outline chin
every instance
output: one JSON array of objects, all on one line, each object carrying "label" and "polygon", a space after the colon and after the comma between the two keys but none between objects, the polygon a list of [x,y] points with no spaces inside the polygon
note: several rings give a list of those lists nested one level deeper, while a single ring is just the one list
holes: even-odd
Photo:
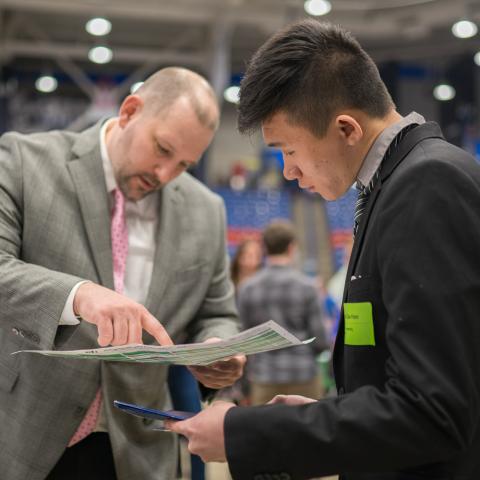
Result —
[{"label": "chin", "polygon": [[349,189],[349,187],[344,189],[336,188],[335,190],[331,189],[319,190],[320,195],[326,200],[329,201],[334,201],[340,198],[346,194]]},{"label": "chin", "polygon": [[328,190],[325,190],[319,189],[312,193],[318,193],[323,199],[324,199],[328,201],[333,201],[339,198],[340,195],[336,195],[335,193]]},{"label": "chin", "polygon": [[124,194],[126,198],[130,201],[137,201],[142,199],[146,194],[146,193],[137,189],[128,189]]}]

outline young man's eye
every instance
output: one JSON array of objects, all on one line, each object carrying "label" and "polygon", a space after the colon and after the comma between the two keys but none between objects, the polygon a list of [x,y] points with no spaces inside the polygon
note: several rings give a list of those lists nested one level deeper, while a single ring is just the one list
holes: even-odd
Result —
[{"label": "young man's eye", "polygon": [[178,168],[182,170],[187,170],[193,166],[187,163],[182,162],[178,164]]}]

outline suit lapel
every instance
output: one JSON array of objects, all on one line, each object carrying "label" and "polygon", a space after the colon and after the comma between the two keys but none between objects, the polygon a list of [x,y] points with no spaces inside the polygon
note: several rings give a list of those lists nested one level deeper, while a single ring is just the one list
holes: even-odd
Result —
[{"label": "suit lapel", "polygon": [[[364,212],[363,213],[362,221],[356,234],[351,254],[347,272],[347,280],[346,285],[349,282],[354,272],[364,239],[370,216],[381,189],[382,185],[382,179],[380,178],[371,194]],[[346,292],[346,288],[344,288],[343,303],[345,300]]]},{"label": "suit lapel", "polygon": [[[383,184],[401,162],[419,142],[427,138],[442,137],[439,127],[434,122],[428,122],[410,131],[392,153],[385,161],[381,168],[379,181],[371,194],[366,208],[363,214],[363,218],[355,239],[348,267],[346,285],[348,285],[355,270],[362,247],[369,220],[375,204],[381,191]],[[347,291],[347,287],[344,293],[343,300],[344,302]]]},{"label": "suit lapel", "polygon": [[107,191],[100,153],[99,138],[101,125],[98,124],[83,133],[73,148],[74,158],[67,164],[75,187],[86,232],[99,279],[102,285],[113,289],[113,273],[110,231],[110,217]]},{"label": "suit lapel", "polygon": [[440,128],[433,122],[428,122],[410,131],[381,167],[380,177],[374,189],[371,194],[366,208],[364,212],[362,221],[355,238],[349,263],[347,273],[341,308],[341,318],[335,343],[334,353],[335,375],[337,383],[341,380],[343,374],[340,367],[340,354],[343,350],[344,334],[343,304],[344,304],[348,295],[348,289],[363,247],[364,240],[371,214],[380,194],[382,187],[384,183],[402,161],[418,143],[427,138],[443,138]]},{"label": "suit lapel", "polygon": [[396,151],[388,158],[383,166],[380,174],[383,182],[388,178],[402,161],[418,143],[428,138],[438,138],[442,139],[444,138],[438,125],[433,122],[427,122],[418,126],[409,132],[398,146]]},{"label": "suit lapel", "polygon": [[178,179],[164,186],[159,197],[159,210],[160,214],[157,226],[156,239],[156,246],[154,258],[154,263],[151,280],[146,302],[146,308],[154,314],[160,309],[161,301],[167,285],[167,281],[172,279],[171,271],[174,265],[174,259],[179,250],[179,243],[181,239],[180,231],[181,231],[180,225],[184,218],[186,212],[182,211],[183,198]]}]

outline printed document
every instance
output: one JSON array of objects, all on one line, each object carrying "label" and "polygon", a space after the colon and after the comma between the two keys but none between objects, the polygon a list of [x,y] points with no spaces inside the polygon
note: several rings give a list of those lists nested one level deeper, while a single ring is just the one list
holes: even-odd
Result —
[{"label": "printed document", "polygon": [[64,351],[58,350],[23,350],[15,353],[31,353],[65,358],[92,359],[111,361],[151,363],[186,365],[206,365],[239,354],[247,355],[310,343],[314,338],[302,341],[297,338],[275,322],[270,320],[262,324],[244,331],[227,339],[212,343],[197,343],[166,346],[134,344],[93,349]]}]

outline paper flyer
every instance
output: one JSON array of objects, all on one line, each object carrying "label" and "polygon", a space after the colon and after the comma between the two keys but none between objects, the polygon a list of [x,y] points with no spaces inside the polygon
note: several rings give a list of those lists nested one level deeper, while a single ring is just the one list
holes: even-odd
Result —
[{"label": "paper flyer", "polygon": [[262,324],[239,333],[227,339],[212,343],[202,343],[182,344],[170,346],[146,345],[141,344],[98,348],[94,349],[66,351],[56,350],[22,350],[13,354],[26,353],[31,353],[64,358],[89,359],[112,361],[150,363],[185,365],[207,365],[219,360],[225,359],[237,354],[249,355],[289,347],[310,343],[314,338],[302,341],[272,320],[270,320]]}]

